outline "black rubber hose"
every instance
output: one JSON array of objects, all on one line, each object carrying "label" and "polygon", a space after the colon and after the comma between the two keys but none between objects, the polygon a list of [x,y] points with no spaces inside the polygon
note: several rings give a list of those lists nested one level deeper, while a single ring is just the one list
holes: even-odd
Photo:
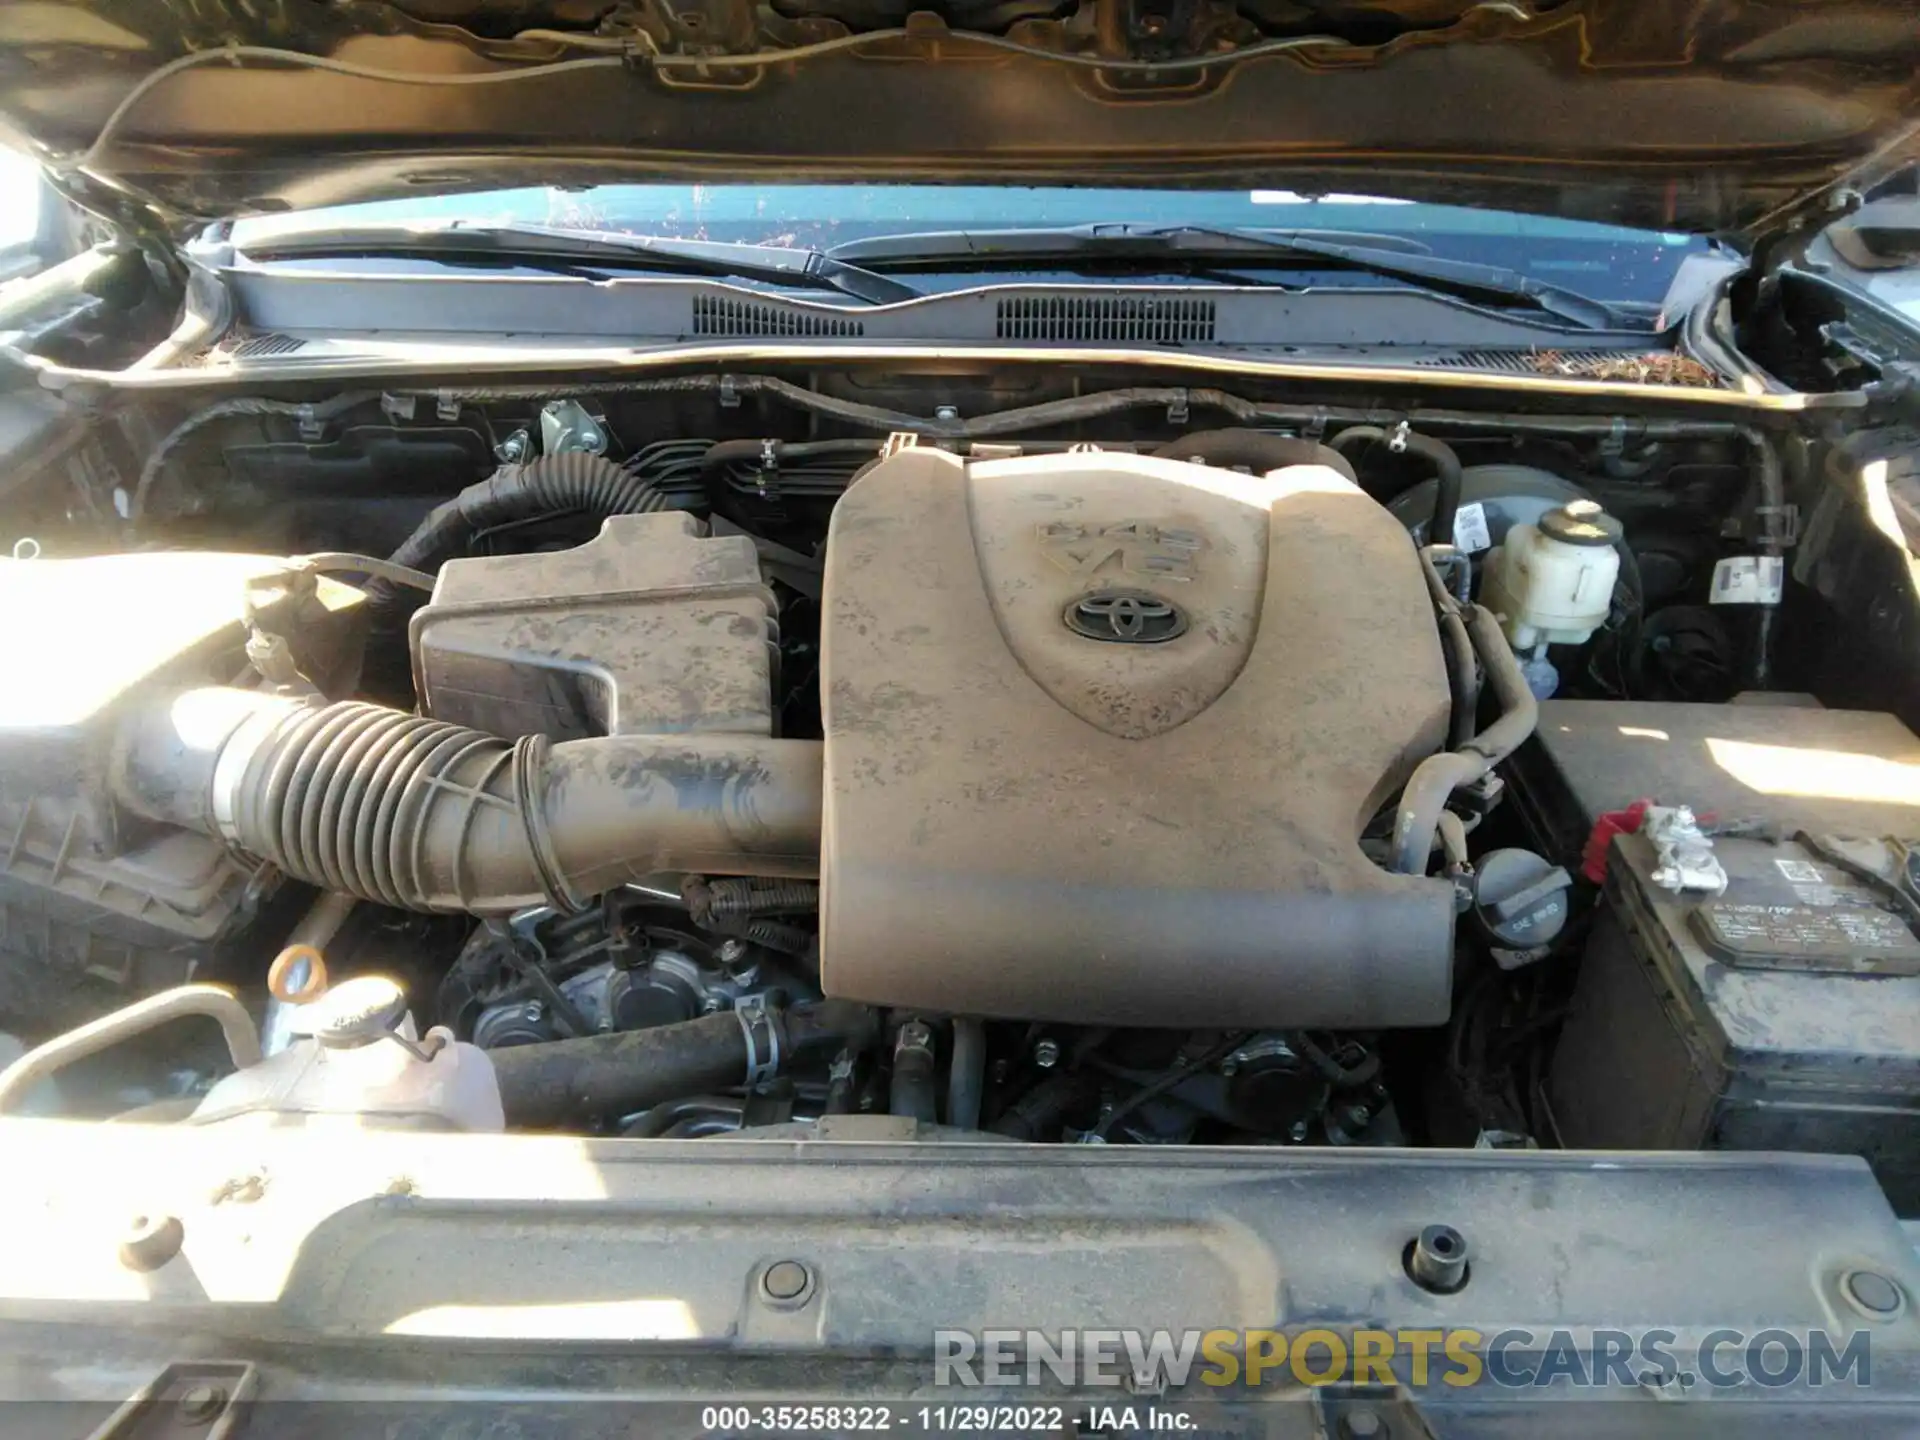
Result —
[{"label": "black rubber hose", "polygon": [[976,1018],[956,1017],[952,1022],[952,1053],[950,1058],[946,1121],[949,1126],[971,1130],[978,1129],[985,1089],[986,1057],[985,1023]]},{"label": "black rubber hose", "polygon": [[1463,606],[1471,603],[1473,573],[1471,555],[1452,546],[1423,545],[1419,551],[1423,560],[1440,584],[1440,590]]},{"label": "black rubber hose", "polygon": [[1057,1132],[1068,1115],[1093,1097],[1095,1080],[1079,1072],[1069,1072],[1052,1076],[1038,1084],[988,1127],[992,1133],[1016,1140],[1030,1142],[1042,1140]]},{"label": "black rubber hose", "polygon": [[1156,449],[1154,455],[1224,468],[1245,468],[1260,475],[1293,465],[1321,465],[1334,469],[1350,481],[1358,482],[1351,461],[1334,449],[1311,440],[1246,428],[1224,428],[1191,433]]},{"label": "black rubber hose", "polygon": [[857,1060],[854,1051],[843,1049],[836,1057],[829,1069],[829,1084],[822,1110],[823,1115],[843,1115],[852,1113],[854,1108],[854,1085]]},{"label": "black rubber hose", "polygon": [[1323,1049],[1306,1032],[1294,1032],[1287,1037],[1289,1043],[1329,1080],[1337,1086],[1352,1088],[1369,1083],[1378,1075],[1381,1061],[1376,1053],[1368,1051],[1360,1062],[1351,1068],[1345,1066]]},{"label": "black rubber hose", "polygon": [[1334,448],[1344,454],[1352,448],[1366,443],[1381,442],[1427,461],[1434,468],[1437,482],[1433,514],[1427,536],[1429,544],[1452,544],[1454,523],[1461,500],[1463,482],[1461,464],[1455,451],[1442,441],[1402,428],[1389,432],[1377,426],[1355,426],[1340,432],[1332,441]]},{"label": "black rubber hose", "polygon": [[932,1123],[936,1121],[936,1063],[931,1041],[924,1044],[902,1043],[896,1046],[890,1079],[889,1110],[890,1115]]},{"label": "black rubber hose", "polygon": [[878,1035],[878,1013],[852,1002],[827,1001],[783,1013],[771,1011],[757,1038],[749,1031],[760,1023],[739,1012],[725,1011],[682,1023],[541,1044],[508,1047],[490,1052],[508,1124],[533,1128],[570,1126],[650,1108],[683,1097],[746,1084],[751,1052],[762,1063],[762,1078],[785,1070],[793,1059],[828,1049],[871,1047]]},{"label": "black rubber hose", "polygon": [[1397,814],[1389,869],[1402,874],[1426,875],[1441,812],[1454,792],[1481,779],[1533,734],[1540,710],[1494,613],[1476,604],[1465,612],[1465,625],[1501,710],[1495,721],[1460,748],[1430,756],[1417,767],[1404,788]]},{"label": "black rubber hose", "polygon": [[[651,478],[626,471],[607,458],[579,451],[537,458],[523,465],[508,465],[433,509],[389,558],[391,563],[432,574],[445,560],[465,554],[477,532],[505,523],[573,511],[597,517],[656,511],[665,508],[665,498]],[[398,589],[377,579],[369,587],[370,601],[379,608],[393,605]]]},{"label": "black rubber hose", "polygon": [[[1419,552],[1423,572],[1435,610],[1447,672],[1451,699],[1448,750],[1459,750],[1472,738],[1477,717],[1480,683],[1473,643],[1465,625],[1462,604],[1440,577],[1433,547],[1426,547]],[[1450,551],[1448,557],[1467,558],[1458,552]]]},{"label": "black rubber hose", "polygon": [[1456,610],[1450,613],[1442,612],[1437,616],[1451,697],[1448,749],[1457,751],[1473,737],[1479,696],[1479,679],[1472,642],[1461,614]]},{"label": "black rubber hose", "polygon": [[704,469],[718,469],[733,464],[760,464],[769,460],[774,464],[822,455],[849,454],[864,456],[873,456],[880,447],[871,439],[838,439],[794,442],[762,438],[720,441],[709,447],[700,458]]}]

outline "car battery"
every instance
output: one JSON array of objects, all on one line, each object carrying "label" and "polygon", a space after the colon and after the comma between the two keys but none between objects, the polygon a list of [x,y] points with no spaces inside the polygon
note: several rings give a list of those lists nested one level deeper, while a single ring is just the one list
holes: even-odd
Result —
[{"label": "car battery", "polygon": [[1690,806],[1703,816],[1728,883],[1720,894],[1674,892],[1655,881],[1656,850],[1646,835],[1621,833],[1611,841],[1599,910],[1545,1084],[1546,1107],[1561,1143],[1574,1148],[1773,1150],[1857,1154],[1868,1160],[1901,1214],[1920,1214],[1920,909],[1907,842],[1920,840],[1920,744],[1892,717],[1776,707],[1574,704],[1543,707],[1541,737],[1525,782],[1542,815],[1549,771],[1590,820],[1639,798]]}]

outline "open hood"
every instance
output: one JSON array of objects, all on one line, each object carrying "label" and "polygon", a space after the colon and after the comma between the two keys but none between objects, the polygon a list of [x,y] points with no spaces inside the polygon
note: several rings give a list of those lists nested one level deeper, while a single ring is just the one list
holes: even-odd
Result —
[{"label": "open hood", "polygon": [[430,191],[624,181],[750,179],[1261,186],[1382,193],[1752,238],[1910,160],[1920,148],[1920,29],[1910,0],[1575,0],[1534,6],[1505,0],[950,0],[936,13],[897,0],[348,0],[129,5],[118,0],[45,0],[0,8],[0,122],[39,151],[83,203],[177,230],[197,220]]}]

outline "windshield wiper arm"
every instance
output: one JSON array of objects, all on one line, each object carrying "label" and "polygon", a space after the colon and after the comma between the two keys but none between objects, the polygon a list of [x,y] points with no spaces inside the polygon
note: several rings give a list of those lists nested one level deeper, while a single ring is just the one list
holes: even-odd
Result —
[{"label": "windshield wiper arm", "polygon": [[1496,297],[1524,304],[1587,329],[1620,328],[1623,318],[1605,303],[1514,270],[1435,256],[1397,236],[1199,226],[1144,226],[1118,224],[996,231],[957,231],[887,236],[849,242],[825,252],[832,258],[850,262],[924,265],[943,261],[973,265],[1088,257],[1176,259],[1191,257],[1213,263],[1232,258],[1323,259],[1378,275],[1416,281],[1428,288],[1473,298]]},{"label": "windshield wiper arm", "polygon": [[518,224],[490,225],[455,222],[422,228],[404,225],[352,226],[266,238],[244,245],[247,254],[263,259],[414,255],[456,263],[463,259],[493,264],[672,269],[837,291],[877,305],[919,298],[920,291],[898,280],[855,266],[819,250],[562,229]]}]

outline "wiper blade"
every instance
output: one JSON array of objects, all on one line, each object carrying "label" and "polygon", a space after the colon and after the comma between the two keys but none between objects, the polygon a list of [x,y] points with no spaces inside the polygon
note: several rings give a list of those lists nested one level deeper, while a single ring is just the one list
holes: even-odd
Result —
[{"label": "wiper blade", "polygon": [[826,253],[847,261],[941,262],[945,261],[1055,258],[1065,255],[1106,251],[1121,257],[1134,254],[1155,256],[1190,251],[1210,257],[1272,250],[1277,236],[1364,246],[1412,254],[1429,254],[1428,246],[1408,237],[1384,233],[1333,230],[1243,231],[1227,227],[1145,225],[1113,223],[1050,227],[908,232],[856,239],[832,247]]},{"label": "wiper blade", "polygon": [[1511,269],[1438,257],[1398,236],[1291,230],[1259,230],[1203,226],[1144,226],[1117,224],[997,231],[958,231],[888,236],[845,243],[825,252],[832,258],[849,262],[924,265],[941,261],[970,267],[1063,258],[1149,258],[1162,261],[1190,258],[1215,266],[1230,259],[1325,260],[1378,275],[1415,281],[1427,288],[1472,298],[1494,297],[1523,304],[1590,330],[1622,327],[1623,318],[1603,302]]},{"label": "wiper blade", "polygon": [[922,293],[901,281],[861,268],[818,250],[572,230],[534,225],[451,223],[425,227],[398,225],[352,226],[259,239],[243,246],[247,254],[261,259],[366,256],[420,256],[450,263],[462,261],[533,266],[644,268],[734,277],[772,283],[834,290],[877,305],[915,299]]}]

